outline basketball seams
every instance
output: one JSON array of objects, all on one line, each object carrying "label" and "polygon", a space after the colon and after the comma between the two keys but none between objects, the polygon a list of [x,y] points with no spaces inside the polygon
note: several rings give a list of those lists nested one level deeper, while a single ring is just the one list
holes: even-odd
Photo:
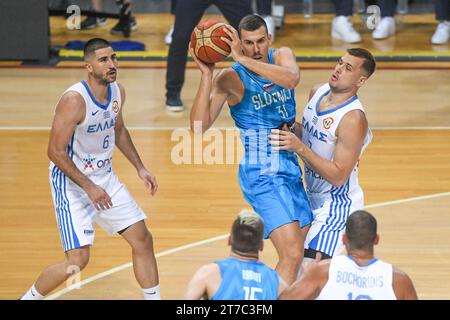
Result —
[{"label": "basketball seams", "polygon": [[192,43],[191,46],[194,50],[194,54],[201,60],[206,60],[203,62],[212,63],[224,60],[229,54],[231,50],[229,45],[220,38],[223,37],[228,37],[222,29],[225,24],[216,19],[206,21],[198,25],[194,29],[191,38]]}]

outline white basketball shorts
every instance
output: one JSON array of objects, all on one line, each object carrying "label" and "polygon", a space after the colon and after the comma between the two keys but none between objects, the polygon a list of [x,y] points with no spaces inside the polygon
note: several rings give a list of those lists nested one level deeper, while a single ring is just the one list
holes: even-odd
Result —
[{"label": "white basketball shorts", "polygon": [[94,240],[94,221],[100,225],[107,232],[112,235],[146,218],[146,215],[133,199],[126,188],[119,180],[115,174],[111,172],[100,186],[108,193],[112,201],[113,207],[107,210],[97,211],[86,193],[77,185],[67,177],[55,166],[50,172],[50,183],[55,210],[57,223],[64,252],[84,246],[93,244]]},{"label": "white basketball shorts", "polygon": [[348,184],[338,188],[333,188],[330,193],[320,194],[307,192],[308,197],[313,211],[313,221],[306,237],[305,244],[305,249],[311,249],[325,253],[330,256],[340,255],[344,248],[342,237],[345,231],[346,222],[349,215],[355,211],[364,209],[364,197],[362,189],[358,186],[348,193]]}]

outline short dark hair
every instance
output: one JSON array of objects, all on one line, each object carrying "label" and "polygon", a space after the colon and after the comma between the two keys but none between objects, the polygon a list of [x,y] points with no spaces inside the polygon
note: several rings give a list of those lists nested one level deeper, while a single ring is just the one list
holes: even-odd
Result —
[{"label": "short dark hair", "polygon": [[362,65],[362,67],[367,73],[369,78],[375,71],[376,67],[376,61],[372,54],[367,49],[361,48],[350,48],[352,49],[347,49],[348,54],[357,57],[364,59],[364,61]]},{"label": "short dark hair", "polygon": [[111,47],[111,45],[107,40],[100,38],[94,38],[87,41],[84,47],[84,56],[85,58],[90,55],[94,53],[96,50],[106,48]]},{"label": "short dark hair", "polygon": [[252,31],[254,31],[258,29],[262,26],[263,26],[268,34],[268,30],[267,25],[265,21],[261,16],[256,14],[251,14],[253,15],[248,15],[241,19],[238,28],[239,35],[241,35],[241,30]]},{"label": "short dark hair", "polygon": [[243,210],[238,216],[233,223],[231,231],[231,246],[233,251],[237,251],[243,253],[258,253],[262,239],[263,239],[264,226],[263,221],[255,212],[247,210]]},{"label": "short dark hair", "polygon": [[346,224],[346,228],[345,232],[348,239],[350,249],[363,250],[368,250],[372,249],[373,245],[377,232],[377,222],[374,216],[367,212],[368,211],[359,210],[352,213],[349,217]]}]

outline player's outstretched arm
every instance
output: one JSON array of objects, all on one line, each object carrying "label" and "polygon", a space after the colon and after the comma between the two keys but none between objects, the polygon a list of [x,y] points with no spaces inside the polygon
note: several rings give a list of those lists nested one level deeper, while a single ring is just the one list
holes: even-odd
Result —
[{"label": "player's outstretched arm", "polygon": [[292,150],[298,154],[302,159],[306,163],[331,184],[337,187],[343,185],[358,161],[364,140],[368,129],[368,125],[364,113],[359,110],[354,110],[346,114],[340,123],[336,133],[337,137],[336,149],[332,160],[328,160],[320,156],[316,153],[292,133],[274,129],[269,137],[274,150]]},{"label": "player's outstretched arm", "polygon": [[156,178],[150,171],[146,169],[140,157],[129,133],[124,123],[122,115],[122,111],[125,101],[125,91],[122,85],[118,84],[121,92],[121,97],[122,107],[117,117],[115,125],[115,144],[119,149],[136,169],[139,176],[151,193],[151,196],[155,194],[158,188]]},{"label": "player's outstretched arm", "polygon": [[328,272],[331,260],[320,261],[321,256],[319,254],[315,260],[310,262],[304,269],[300,278],[293,283],[290,287],[286,288],[283,292],[279,297],[280,300],[310,300],[314,299],[318,296],[328,280]]},{"label": "player's outstretched arm", "polygon": [[[296,61],[296,57],[290,48],[286,47],[282,47],[276,50],[274,56],[274,64],[265,63],[246,56],[243,53],[241,41],[237,30],[230,25],[225,25],[224,30],[232,40],[222,37],[220,38],[229,45],[231,49],[233,59],[241,64],[253,72],[268,80],[285,88],[292,89],[296,87],[300,80],[300,70]],[[264,39],[264,41],[269,41],[269,39]]]},{"label": "player's outstretched arm", "polygon": [[76,126],[84,120],[85,116],[85,103],[81,95],[76,92],[69,91],[62,96],[56,107],[48,145],[48,157],[62,172],[86,192],[97,210],[109,209],[112,205],[109,195],[101,188],[95,184],[79,170],[68,155],[66,150],[74,133]]},{"label": "player's outstretched arm", "polygon": [[190,116],[190,129],[196,133],[202,133],[209,129],[217,118],[228,96],[228,91],[226,86],[227,70],[222,70],[213,81],[213,76],[214,64],[205,64],[196,57],[192,49],[190,49],[191,55],[202,73],[199,88],[195,97]]}]

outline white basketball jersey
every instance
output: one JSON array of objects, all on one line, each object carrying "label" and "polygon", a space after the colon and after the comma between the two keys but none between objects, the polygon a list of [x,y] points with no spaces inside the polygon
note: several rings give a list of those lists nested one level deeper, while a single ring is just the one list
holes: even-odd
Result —
[{"label": "white basketball jersey", "polygon": [[[64,92],[73,91],[77,92],[84,98],[86,109],[86,114],[83,122],[77,125],[67,147],[67,153],[78,169],[95,183],[100,185],[105,182],[103,178],[109,175],[112,171],[112,158],[115,145],[115,124],[122,105],[119,87],[116,82],[108,84],[108,99],[107,104],[103,105],[97,101],[91,93],[85,80],[75,84]],[[51,171],[55,165],[51,161],[50,167]]]},{"label": "white basketball jersey", "polygon": [[361,267],[349,256],[335,256],[331,260],[329,271],[328,280],[317,299],[318,300],[397,300],[392,286],[393,269],[391,264],[386,263],[374,258],[368,265]]},{"label": "white basketball jersey", "polygon": [[[321,99],[330,92],[330,87],[328,83],[320,87],[308,103],[306,108],[304,109],[302,122],[303,124],[303,142],[313,150],[317,154],[323,158],[329,160],[333,159],[337,138],[335,133],[342,118],[349,112],[353,110],[360,110],[365,112],[357,96],[355,96],[345,103],[333,109],[322,112],[318,111],[319,106]],[[305,163],[305,178],[308,191],[312,193],[326,193],[332,191],[333,186]],[[358,177],[358,162],[349,177],[348,184],[346,188],[347,192],[350,192],[359,186]],[[368,129],[361,151],[360,157],[367,145],[371,142],[372,136],[371,130]]]}]

